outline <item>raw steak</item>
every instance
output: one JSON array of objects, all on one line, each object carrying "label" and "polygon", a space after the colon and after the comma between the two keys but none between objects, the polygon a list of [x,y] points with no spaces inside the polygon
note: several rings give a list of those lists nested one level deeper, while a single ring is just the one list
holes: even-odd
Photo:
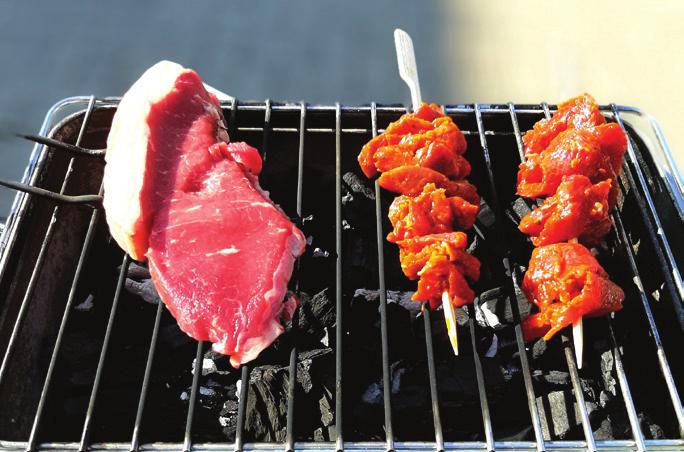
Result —
[{"label": "raw steak", "polygon": [[304,251],[305,240],[302,234],[272,202],[258,184],[257,176],[261,169],[261,161],[256,150],[243,143],[229,143],[218,102],[206,92],[197,74],[172,63],[162,62],[149,69],[124,97],[116,116],[108,142],[107,161],[105,172],[105,206],[110,229],[116,241],[136,259],[147,256],[154,283],[163,301],[177,320],[182,330],[196,339],[212,341],[215,351],[230,355],[234,366],[254,358],[282,332],[281,315],[290,313],[294,303],[283,301],[295,258]]}]

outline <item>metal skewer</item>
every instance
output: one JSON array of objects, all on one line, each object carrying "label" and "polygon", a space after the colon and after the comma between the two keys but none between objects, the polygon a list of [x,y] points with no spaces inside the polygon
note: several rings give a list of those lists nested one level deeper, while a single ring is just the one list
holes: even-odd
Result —
[{"label": "metal skewer", "polygon": [[[394,35],[395,45],[397,56],[398,67],[400,76],[408,86],[411,92],[412,106],[413,111],[417,111],[422,103],[421,97],[420,86],[414,49],[411,37],[404,31],[400,29],[394,29]],[[447,290],[442,293],[442,305],[445,315],[445,320],[450,341],[455,354],[458,356],[458,343],[456,314]]]}]

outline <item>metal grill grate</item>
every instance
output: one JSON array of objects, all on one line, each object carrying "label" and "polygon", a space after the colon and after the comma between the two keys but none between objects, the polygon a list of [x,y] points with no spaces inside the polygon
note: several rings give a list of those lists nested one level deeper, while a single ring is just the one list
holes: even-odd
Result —
[{"label": "metal grill grate", "polygon": [[[141,386],[123,389],[140,392],[129,442],[91,442],[98,405],[98,395],[114,329],[123,327],[116,316],[130,261],[129,257],[123,255],[80,435],[71,442],[46,443],[41,435],[46,405],[53,388],[54,373],[63,352],[63,339],[88,259],[102,221],[100,208],[58,204],[53,209],[18,309],[4,323],[12,327],[6,341],[0,332],[0,349],[5,350],[0,371],[0,389],[19,358],[15,355],[38,282],[44,275],[49,246],[65,209],[77,209],[89,219],[45,375],[33,384],[43,387],[33,412],[30,433],[23,441],[0,441],[0,449],[137,450],[343,450],[621,450],[684,449],[683,439],[645,440],[622,358],[624,352],[615,336],[614,320],[608,319],[605,337],[610,341],[620,390],[631,429],[631,440],[595,440],[569,338],[563,335],[562,344],[584,434],[583,441],[545,441],[527,352],[523,340],[517,303],[510,303],[515,321],[515,336],[529,412],[518,415],[529,417],[535,441],[502,441],[495,438],[484,373],[477,347],[478,330],[474,321],[474,308],[470,306],[468,323],[482,422],[482,441],[452,441],[444,435],[430,310],[424,312],[425,344],[431,411],[434,424],[434,437],[421,442],[408,442],[393,428],[390,353],[387,315],[385,256],[386,213],[382,201],[387,198],[375,181],[375,200],[380,328],[385,442],[344,441],[343,375],[351,371],[343,354],[345,323],[355,319],[343,316],[347,296],[343,290],[343,244],[342,177],[351,153],[356,154],[359,148],[345,145],[345,139],[352,137],[355,143],[383,131],[380,127],[407,111],[402,107],[372,105],[360,107],[276,104],[268,100],[264,103],[233,103],[224,106],[231,136],[260,136],[260,148],[267,168],[281,136],[296,135],[297,156],[295,201],[275,197],[276,202],[292,205],[300,219],[310,210],[303,198],[316,189],[316,181],[308,179],[305,170],[308,152],[326,152],[306,145],[312,135],[333,136],[335,175],[335,274],[334,278],[337,327],[335,341],[335,442],[297,442],[295,419],[298,415],[295,394],[297,362],[297,330],[290,333],[286,439],[280,443],[247,443],[245,436],[248,390],[240,398],[234,444],[208,443],[193,434],[203,354],[208,347],[198,341],[182,443],[142,442],[141,435],[145,428],[146,403],[151,381],[164,307],[160,302],[156,308]],[[658,264],[646,269],[636,256],[634,238],[620,215],[613,214],[614,231],[628,271],[635,282],[659,366],[659,384],[664,384],[670,400],[662,400],[663,409],[674,413],[680,436],[684,435],[684,415],[674,376],[666,356],[651,298],[641,284],[641,274],[656,272],[665,287],[660,296],[678,303],[684,299],[678,263],[674,256],[680,245],[677,238],[670,244],[666,231],[681,231],[682,212],[681,189],[660,130],[650,118],[635,108],[612,105],[601,107],[605,114],[620,124],[631,136],[620,188],[624,199],[633,198],[640,212],[627,219],[642,224],[647,233],[638,244],[653,247]],[[469,142],[469,155],[481,152],[484,172],[476,185],[494,214],[495,237],[488,237],[498,251],[498,270],[508,276],[506,289],[515,301],[519,269],[509,241],[509,233],[500,229],[512,220],[501,196],[502,180],[507,178],[501,155],[495,155],[490,141],[497,138],[515,139],[516,147],[495,152],[509,152],[508,163],[516,168],[522,156],[521,119],[530,124],[553,110],[547,105],[508,105],[466,105],[442,107],[463,128]],[[23,249],[20,238],[37,197],[19,193],[2,239],[0,281],[10,285],[18,253]],[[117,100],[89,98],[67,99],[51,109],[40,134],[45,135],[67,108],[84,108],[75,145],[79,147],[95,112],[115,108]],[[50,166],[51,149],[37,145],[23,183],[39,187]],[[645,153],[636,145],[644,139],[623,123],[622,114],[651,121],[655,138]],[[92,156],[70,156],[59,194],[66,194],[77,158],[92,160]],[[643,160],[651,158],[663,181],[650,178]],[[672,224],[664,224],[657,212],[670,205]],[[299,261],[290,285],[296,291],[300,290]],[[666,200],[655,198],[654,183],[671,195]],[[250,364],[241,367],[241,382],[249,382]],[[477,225],[474,231],[484,240],[485,235]],[[296,125],[288,124],[284,117],[296,118]],[[635,299],[627,299],[626,304],[637,304]],[[322,204],[333,199],[319,199]]]}]

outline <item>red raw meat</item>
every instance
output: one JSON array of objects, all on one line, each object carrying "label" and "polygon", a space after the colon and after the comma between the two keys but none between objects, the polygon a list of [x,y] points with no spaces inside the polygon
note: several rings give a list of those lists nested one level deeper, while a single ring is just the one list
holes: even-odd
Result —
[{"label": "red raw meat", "polygon": [[624,298],[624,293],[621,288],[611,281],[605,271],[587,248],[577,243],[558,243],[537,248],[533,251],[528,268],[522,283],[522,288],[527,298],[539,308],[540,312],[531,315],[523,323],[523,332],[526,342],[543,335],[545,340],[549,340],[555,333],[585,316],[599,317],[621,309]]},{"label": "red raw meat", "polygon": [[555,194],[545,200],[543,204],[522,218],[519,228],[522,232],[532,236],[532,242],[536,247],[578,238],[580,242],[588,246],[596,246],[610,230],[611,226],[608,201],[612,183],[611,178],[594,184],[586,177],[581,175],[573,175],[566,178],[559,186]]},{"label": "red raw meat", "polygon": [[[596,135],[592,130],[584,129],[569,129],[560,133],[545,150],[537,154],[531,154],[527,160],[521,164],[518,174],[517,194],[527,198],[535,198],[554,195],[558,187],[565,177],[572,175],[585,175],[593,184],[608,179],[616,180],[612,157],[602,150],[601,145]],[[612,190],[609,197],[609,206],[613,208],[617,195],[617,185],[612,183]]]},{"label": "red raw meat", "polygon": [[235,365],[252,360],[284,331],[279,318],[283,312],[283,300],[295,258],[304,251],[305,240],[301,233],[245,176],[239,165],[232,161],[223,160],[216,163],[212,169],[198,178],[195,191],[176,191],[170,201],[157,213],[151,235],[148,255],[151,274],[162,299],[177,320],[181,329],[196,339],[214,342],[214,350],[231,356],[231,363]]},{"label": "red raw meat", "polygon": [[525,133],[523,137],[526,155],[534,154],[542,152],[558,134],[565,130],[569,129],[590,128],[604,124],[606,120],[601,114],[598,105],[592,96],[588,94],[584,94],[568,100],[558,105],[558,109],[550,119],[543,119],[534,124],[533,129]]},{"label": "red raw meat", "polygon": [[231,363],[236,366],[253,359],[283,331],[280,321],[281,314],[291,312],[291,303],[283,303],[294,261],[305,249],[305,238],[259,187],[257,177],[261,170],[261,159],[255,149],[243,143],[229,143],[219,104],[215,97],[207,93],[198,74],[173,63],[161,62],[149,69],[125,95],[115,116],[109,138],[105,174],[105,209],[112,236],[134,259],[143,260],[147,255],[154,283],[162,299],[185,332],[196,339],[212,341],[215,351],[231,355]]}]

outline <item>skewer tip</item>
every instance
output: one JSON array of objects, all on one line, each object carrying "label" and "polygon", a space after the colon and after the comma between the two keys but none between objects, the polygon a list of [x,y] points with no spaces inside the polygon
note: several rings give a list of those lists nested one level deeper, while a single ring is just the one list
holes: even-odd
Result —
[{"label": "skewer tip", "polygon": [[[584,344],[583,321],[582,316],[578,320],[573,323],[573,342],[575,355],[578,369],[582,369]],[[569,239],[569,243],[579,243],[578,238],[574,238],[570,240]]]},{"label": "skewer tip", "polygon": [[583,332],[583,319],[581,318],[574,323],[573,324],[573,342],[576,360],[578,369],[582,369],[584,341],[583,340],[584,333]]},{"label": "skewer tip", "polygon": [[460,355],[459,354],[458,345],[457,326],[455,310],[451,302],[450,297],[447,291],[442,292],[442,304],[445,315],[445,319],[448,333],[453,350],[456,356]]}]

